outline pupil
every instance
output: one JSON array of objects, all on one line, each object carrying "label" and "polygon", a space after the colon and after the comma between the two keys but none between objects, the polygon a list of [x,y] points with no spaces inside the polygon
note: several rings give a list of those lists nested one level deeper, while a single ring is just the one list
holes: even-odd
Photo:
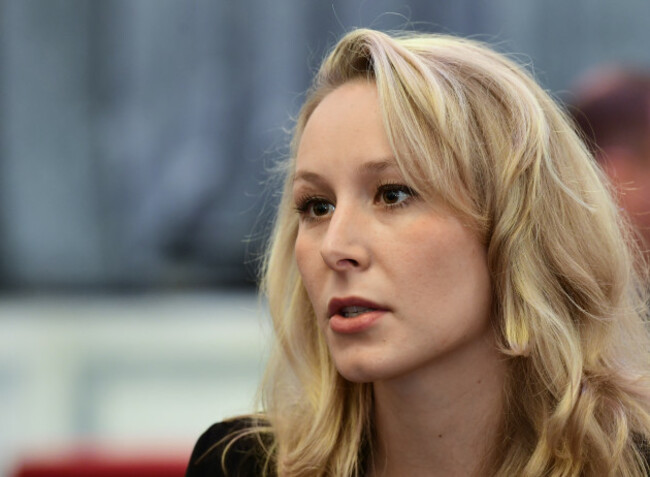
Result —
[{"label": "pupil", "polygon": [[385,201],[388,203],[394,203],[398,201],[399,197],[399,192],[395,190],[390,190],[385,192],[384,197]]},{"label": "pupil", "polygon": [[328,213],[328,208],[326,204],[322,203],[316,203],[314,207],[314,214],[318,216],[324,215]]}]

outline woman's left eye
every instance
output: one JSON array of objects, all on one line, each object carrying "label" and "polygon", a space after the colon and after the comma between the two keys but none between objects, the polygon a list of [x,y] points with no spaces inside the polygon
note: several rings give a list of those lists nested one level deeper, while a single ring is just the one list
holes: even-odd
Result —
[{"label": "woman's left eye", "polygon": [[416,193],[408,186],[397,184],[387,184],[379,187],[375,200],[389,206],[395,206],[403,204],[410,199],[416,196]]}]

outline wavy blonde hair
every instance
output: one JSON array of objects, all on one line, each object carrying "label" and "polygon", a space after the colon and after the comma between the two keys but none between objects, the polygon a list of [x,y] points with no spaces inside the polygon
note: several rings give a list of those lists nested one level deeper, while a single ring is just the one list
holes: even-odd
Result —
[{"label": "wavy blonde hair", "polygon": [[[386,130],[399,166],[409,184],[424,197],[442,197],[456,213],[473,223],[487,246],[500,348],[509,363],[502,443],[493,447],[490,476],[645,476],[643,455],[650,432],[649,342],[645,328],[645,276],[626,222],[621,216],[596,165],[563,112],[521,66],[477,42],[441,35],[403,34],[396,37],[363,28],[346,34],[323,62],[297,120],[291,148],[294,154],[310,114],[328,93],[346,82],[361,78],[376,83]],[[257,429],[273,435],[268,451],[278,476],[360,476],[372,449],[372,384],[347,383],[335,369],[297,268],[293,252],[299,222],[291,196],[295,154],[284,163],[285,185],[265,263],[262,290],[267,296],[277,341],[261,391],[265,423]]]}]

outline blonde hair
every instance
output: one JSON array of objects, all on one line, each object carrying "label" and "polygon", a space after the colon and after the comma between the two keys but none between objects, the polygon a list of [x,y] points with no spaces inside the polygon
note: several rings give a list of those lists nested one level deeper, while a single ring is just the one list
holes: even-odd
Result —
[{"label": "blonde hair", "polygon": [[[456,213],[475,226],[488,251],[500,348],[509,363],[502,439],[493,451],[492,476],[644,476],[644,446],[650,434],[650,385],[648,379],[650,345],[644,326],[644,279],[626,222],[622,219],[599,170],[562,111],[521,66],[475,41],[440,35],[390,35],[362,28],[344,35],[323,63],[297,120],[291,149],[295,153],[307,120],[324,96],[347,81],[364,78],[377,84],[385,126],[399,166],[408,183],[424,197],[442,197]],[[262,291],[267,297],[277,340],[262,390],[265,425],[258,430],[272,433],[273,444],[267,449],[279,476],[361,476],[372,447],[372,385],[344,381],[334,367],[297,268],[293,254],[298,222],[291,194],[294,154],[284,163],[285,184],[265,263]]]}]

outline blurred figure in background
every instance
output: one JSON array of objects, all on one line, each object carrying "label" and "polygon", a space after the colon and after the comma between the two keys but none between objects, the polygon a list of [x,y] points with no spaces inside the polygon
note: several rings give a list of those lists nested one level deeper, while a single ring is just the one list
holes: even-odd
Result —
[{"label": "blurred figure in background", "polygon": [[577,124],[583,133],[596,158],[618,191],[618,200],[638,229],[644,251],[650,251],[650,71],[645,71],[619,67],[603,67],[584,75],[577,83],[570,109]]}]

